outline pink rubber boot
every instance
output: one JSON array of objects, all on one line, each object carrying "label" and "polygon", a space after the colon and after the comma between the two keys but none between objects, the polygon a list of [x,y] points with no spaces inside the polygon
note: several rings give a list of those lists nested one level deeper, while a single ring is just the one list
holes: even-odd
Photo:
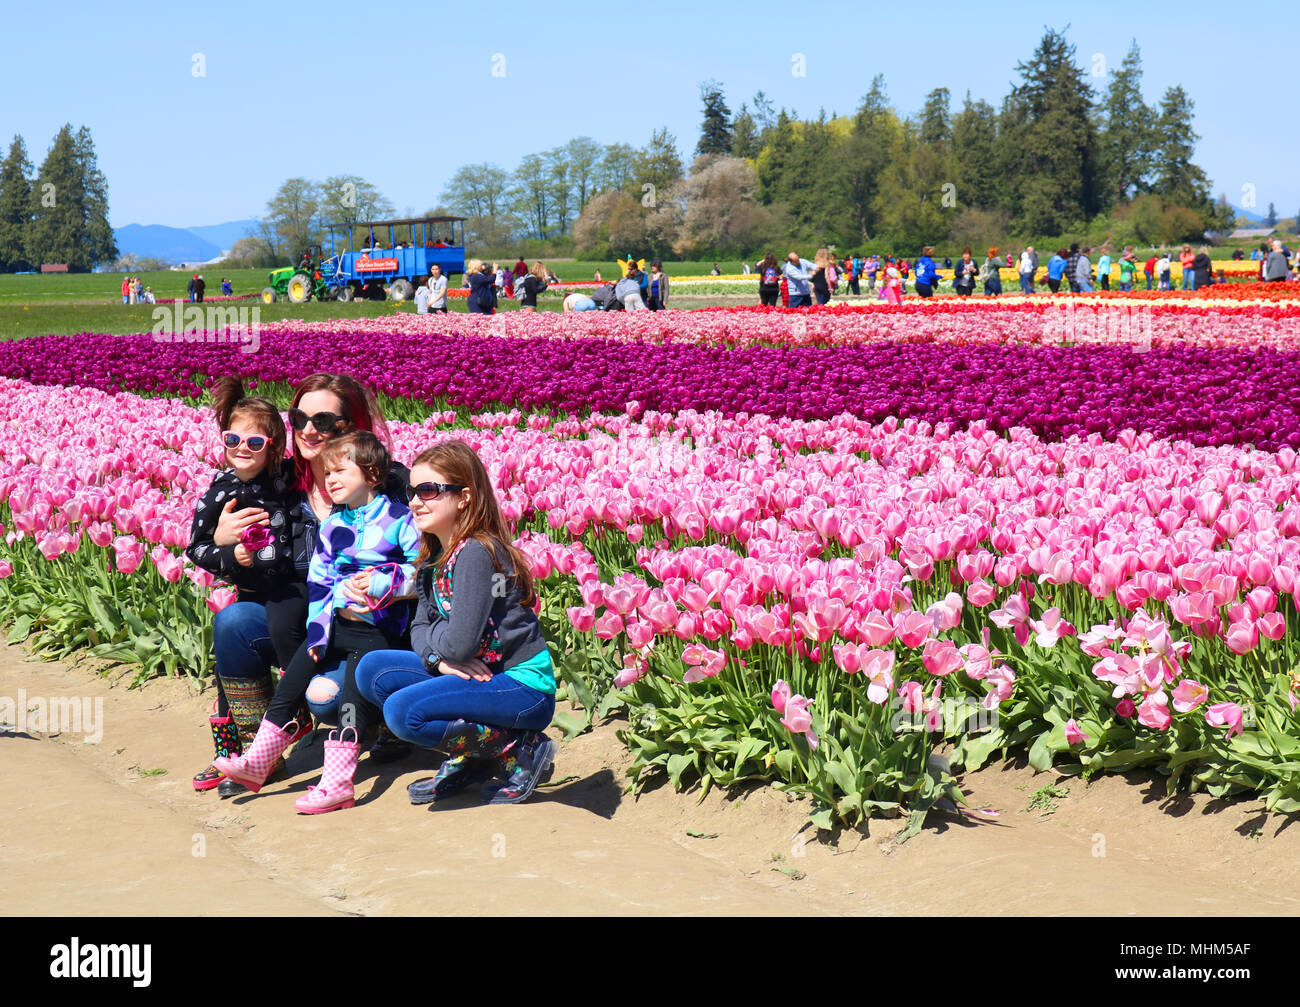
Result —
[{"label": "pink rubber boot", "polygon": [[[302,814],[316,814],[354,807],[353,779],[360,753],[360,746],[354,728],[346,728],[341,732],[332,732],[330,737],[325,743],[324,768],[320,782],[295,802],[295,809]],[[354,742],[344,742],[342,738],[349,729],[353,732]],[[335,734],[339,735],[338,740],[333,739]]]},{"label": "pink rubber boot", "polygon": [[299,729],[296,721],[292,721],[282,729],[264,718],[253,741],[241,757],[220,757],[214,760],[213,767],[230,779],[256,794],[260,790],[279,758],[292,742]]}]

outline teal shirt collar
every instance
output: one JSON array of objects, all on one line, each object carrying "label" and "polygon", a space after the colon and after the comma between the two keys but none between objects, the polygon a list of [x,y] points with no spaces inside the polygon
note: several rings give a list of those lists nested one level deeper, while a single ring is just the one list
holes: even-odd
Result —
[{"label": "teal shirt collar", "polygon": [[386,499],[383,493],[377,492],[374,499],[361,507],[355,508],[341,507],[337,514],[339,520],[348,525],[355,526],[362,526],[373,521],[383,513]]}]

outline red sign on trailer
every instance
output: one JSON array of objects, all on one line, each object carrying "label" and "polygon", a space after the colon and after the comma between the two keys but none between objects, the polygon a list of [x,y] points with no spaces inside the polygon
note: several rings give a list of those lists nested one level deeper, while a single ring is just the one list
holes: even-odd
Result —
[{"label": "red sign on trailer", "polygon": [[398,270],[398,258],[380,258],[376,259],[366,258],[356,260],[355,267],[357,272],[390,272]]}]

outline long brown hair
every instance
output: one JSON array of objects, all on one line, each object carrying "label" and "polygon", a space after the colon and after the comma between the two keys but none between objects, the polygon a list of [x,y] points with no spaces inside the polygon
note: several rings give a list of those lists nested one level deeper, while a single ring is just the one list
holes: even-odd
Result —
[{"label": "long brown hair", "polygon": [[[350,375],[326,373],[314,373],[303,379],[296,387],[290,408],[297,408],[302,398],[313,391],[329,391],[341,400],[344,421],[335,433],[344,434],[357,429],[373,433],[392,454],[392,440],[374,391]],[[301,456],[295,440],[293,444],[293,454],[298,474],[298,489],[305,491],[311,488],[313,480],[310,467]]]},{"label": "long brown hair", "polygon": [[210,402],[216,415],[219,432],[227,431],[234,419],[245,419],[258,428],[268,439],[264,457],[266,469],[274,474],[278,472],[285,456],[287,434],[281,414],[274,404],[262,397],[251,397],[246,395],[242,381],[232,376],[223,376],[217,380],[210,392]]},{"label": "long brown hair", "polygon": [[489,476],[482,462],[472,448],[460,440],[448,440],[427,449],[415,457],[411,467],[426,466],[439,472],[451,483],[464,485],[472,492],[469,504],[459,512],[450,541],[441,548],[436,536],[427,532],[422,533],[418,565],[425,565],[435,556],[434,571],[441,572],[461,541],[472,537],[486,548],[498,572],[503,572],[499,560],[500,551],[509,556],[515,580],[521,592],[521,604],[531,608],[537,599],[528,562],[513,544],[513,537],[502,514]]}]

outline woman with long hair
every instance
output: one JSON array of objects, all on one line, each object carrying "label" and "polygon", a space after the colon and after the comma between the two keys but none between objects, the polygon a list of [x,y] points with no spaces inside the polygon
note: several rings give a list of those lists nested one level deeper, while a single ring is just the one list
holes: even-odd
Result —
[{"label": "woman with long hair", "polygon": [[517,281],[523,285],[524,295],[521,302],[521,310],[536,312],[538,294],[547,289],[548,281],[548,272],[543,262],[539,261],[534,262],[530,270]]},{"label": "woman with long hair", "polygon": [[814,255],[815,270],[811,277],[811,284],[817,305],[823,305],[829,302],[831,295],[831,288],[829,280],[829,271],[832,266],[832,260],[828,248],[819,248]]},{"label": "woman with long hair", "polygon": [[[307,636],[307,575],[320,523],[330,515],[333,505],[325,489],[324,448],[332,438],[354,430],[372,431],[388,448],[392,442],[374,392],[349,375],[317,373],[304,378],[295,388],[290,410],[291,456],[274,459],[288,489],[285,497],[291,562],[258,597],[242,597],[216,614],[213,629],[218,710],[233,719],[240,743],[231,747],[235,754],[252,742],[273,695],[272,667],[286,668]],[[202,539],[220,549],[239,546],[256,525],[270,529],[273,515],[260,506],[242,506],[233,495],[224,501],[214,527],[204,529]],[[320,717],[333,716],[343,680],[342,668],[325,667],[307,691],[307,711]],[[394,463],[381,491],[394,500],[405,500],[408,470]],[[406,748],[385,735],[373,755],[383,758],[400,756]],[[217,789],[222,798],[241,793],[246,789],[231,780],[222,780]],[[364,589],[357,587],[351,595],[360,604],[364,599]]]},{"label": "woman with long hair", "polygon": [[362,657],[355,671],[360,694],[382,709],[384,720],[397,737],[447,756],[435,776],[408,788],[412,804],[431,803],[495,772],[504,780],[483,792],[490,803],[515,803],[528,797],[549,768],[558,746],[543,733],[554,713],[554,667],[534,609],[538,601],[527,562],[515,547],[483,463],[467,444],[452,439],[424,451],[412,462],[411,510],[422,537],[416,577],[418,605],[411,631],[411,651],[376,651]]}]

